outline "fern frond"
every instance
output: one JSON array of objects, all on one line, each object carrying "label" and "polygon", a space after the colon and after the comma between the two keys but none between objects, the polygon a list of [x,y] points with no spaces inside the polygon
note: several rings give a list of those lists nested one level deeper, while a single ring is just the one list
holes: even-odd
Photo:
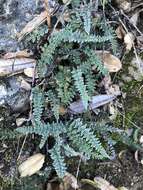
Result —
[{"label": "fern frond", "polygon": [[112,38],[110,38],[109,42],[111,45],[112,50],[115,55],[116,55],[117,51],[117,47],[119,47],[117,45],[116,34],[111,26],[107,24],[107,23],[104,19],[100,24],[100,28],[104,31],[105,35],[106,37],[106,35],[111,37],[112,35]]},{"label": "fern frond", "polygon": [[54,94],[52,90],[50,90],[44,94],[48,97],[48,103],[49,101],[54,115],[56,119],[57,122],[59,119],[59,113],[60,115],[59,111],[60,107],[60,102],[58,98],[57,99],[56,94]]},{"label": "fern frond", "polygon": [[56,82],[58,86],[56,90],[57,90],[58,94],[58,98],[59,97],[62,104],[67,105],[71,102],[75,94],[75,91],[72,85],[71,86],[72,82],[72,78],[70,70],[69,71],[68,67],[65,67],[61,69],[56,76]]},{"label": "fern frond", "polygon": [[10,129],[0,129],[0,140],[3,140],[10,139],[8,140],[18,138],[20,136],[19,133]]},{"label": "fern frond", "polygon": [[103,159],[104,158],[109,158],[109,157],[104,148],[101,144],[99,140],[91,130],[90,128],[87,128],[87,126],[83,124],[81,120],[80,119],[76,119],[78,120],[75,120],[69,125],[67,131],[68,129],[68,135],[70,139],[73,143],[79,150],[79,152],[83,153],[86,157],[91,158],[89,157],[95,158],[99,157]]},{"label": "fern frond", "polygon": [[88,57],[87,61],[88,63],[89,64],[96,67],[99,72],[104,75],[108,74],[107,73],[107,70],[104,66],[101,60],[96,54],[96,53],[92,48],[91,50],[88,46],[87,48],[85,48],[84,52]]},{"label": "fern frond", "polygon": [[74,32],[68,31],[67,34],[68,32],[68,36],[64,36],[66,37],[62,40],[65,42],[68,42],[66,41],[70,42],[85,43],[102,43],[108,41],[112,39],[112,36],[101,36],[97,35],[99,36],[93,35],[88,35],[87,33],[83,33],[82,31],[82,33],[79,31]]},{"label": "fern frond", "polygon": [[49,124],[49,123],[47,124],[42,124],[39,126],[32,127],[32,126],[21,127],[16,129],[17,132],[24,134],[36,134],[41,136],[41,142],[39,146],[40,146],[41,149],[44,145],[48,137],[51,136],[55,137],[55,138],[61,134],[65,132],[65,128],[63,124],[61,123],[55,123]]},{"label": "fern frond", "polygon": [[68,157],[71,157],[80,156],[80,153],[77,152],[71,147],[67,144],[65,144],[63,148],[64,148],[65,155]]},{"label": "fern frond", "polygon": [[78,91],[80,94],[81,98],[83,102],[83,104],[86,110],[88,107],[88,103],[90,99],[90,98],[87,91],[86,86],[84,83],[84,82],[81,70],[77,69],[78,70],[73,70],[72,72],[72,76],[75,82],[75,86]]},{"label": "fern frond", "polygon": [[53,148],[49,151],[51,155],[51,157],[53,161],[53,165],[59,177],[62,178],[65,176],[66,170],[67,170],[66,165],[64,161],[64,158],[61,154],[61,148],[60,143],[56,143]]},{"label": "fern frond", "polygon": [[83,19],[84,29],[87,34],[90,34],[91,26],[92,22],[91,24],[91,11],[89,6],[87,9],[83,11],[82,15]]},{"label": "fern frond", "polygon": [[34,89],[33,87],[32,93],[33,97],[32,95],[33,109],[33,113],[34,125],[39,126],[41,125],[41,120],[42,114],[44,107],[44,97],[43,93],[40,89],[39,87],[35,87]]},{"label": "fern frond", "polygon": [[85,77],[86,84],[89,96],[92,97],[94,95],[95,91],[96,80],[98,80],[93,76],[92,72],[90,72],[86,74]]}]

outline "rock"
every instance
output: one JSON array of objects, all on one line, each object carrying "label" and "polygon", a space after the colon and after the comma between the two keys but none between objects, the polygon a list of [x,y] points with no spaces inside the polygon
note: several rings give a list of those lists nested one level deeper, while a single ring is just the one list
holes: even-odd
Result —
[{"label": "rock", "polygon": [[[42,0],[37,0],[39,1],[33,0],[0,0],[0,44],[0,51],[7,51],[5,52],[11,51],[15,51],[24,47],[22,42],[19,43],[16,38],[16,33],[21,31],[24,26],[31,20],[32,20],[35,14],[39,14],[43,8],[43,4]],[[36,1],[37,3],[39,5],[36,5]]]},{"label": "rock", "polygon": [[0,83],[0,105],[1,107],[6,106],[10,107],[10,109],[14,112],[22,112],[28,109],[29,104],[30,90],[28,90],[24,89],[21,85],[22,81],[21,77],[13,77],[15,76],[5,79],[1,80]]}]

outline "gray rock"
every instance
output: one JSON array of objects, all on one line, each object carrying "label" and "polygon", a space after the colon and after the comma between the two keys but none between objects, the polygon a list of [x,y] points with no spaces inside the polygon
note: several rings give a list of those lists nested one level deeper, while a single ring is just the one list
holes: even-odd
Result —
[{"label": "gray rock", "polygon": [[34,15],[40,13],[43,7],[43,4],[41,0],[0,0],[0,51],[7,51],[5,52],[12,51],[16,51],[24,47],[21,41],[19,44],[16,38],[16,32],[20,32],[21,30],[29,21],[33,19]]},{"label": "gray rock", "polygon": [[30,90],[27,90],[21,87],[21,82],[20,78],[16,77],[11,77],[0,81],[0,105],[1,107],[5,106],[10,107],[10,109],[14,112],[22,112],[28,109],[29,104]]}]

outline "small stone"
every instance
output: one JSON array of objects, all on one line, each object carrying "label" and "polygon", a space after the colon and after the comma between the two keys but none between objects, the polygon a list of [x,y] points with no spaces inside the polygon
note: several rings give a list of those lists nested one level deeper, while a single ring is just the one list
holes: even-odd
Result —
[{"label": "small stone", "polygon": [[0,106],[3,107],[11,108],[11,111],[14,112],[20,112],[20,113],[28,109],[30,100],[30,89],[25,89],[21,87],[21,81],[18,77],[14,77],[14,76],[6,79],[0,80],[0,92],[1,90],[0,97]]}]

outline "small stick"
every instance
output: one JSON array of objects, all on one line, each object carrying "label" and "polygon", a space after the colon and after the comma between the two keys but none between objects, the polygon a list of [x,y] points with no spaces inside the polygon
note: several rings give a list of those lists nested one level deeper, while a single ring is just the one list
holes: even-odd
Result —
[{"label": "small stick", "polygon": [[45,4],[45,8],[47,13],[47,22],[48,28],[51,28],[51,14],[49,10],[50,10],[49,4],[48,0],[44,0]]}]

